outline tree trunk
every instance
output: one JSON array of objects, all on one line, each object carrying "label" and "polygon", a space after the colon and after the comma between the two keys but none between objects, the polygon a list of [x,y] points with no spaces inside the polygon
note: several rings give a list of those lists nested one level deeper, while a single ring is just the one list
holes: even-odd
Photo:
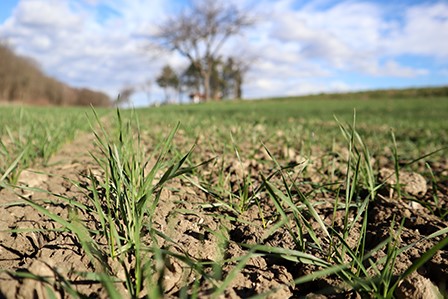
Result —
[{"label": "tree trunk", "polygon": [[169,97],[168,92],[168,88],[167,87],[163,88],[164,90],[164,103],[167,104],[168,104]]},{"label": "tree trunk", "polygon": [[205,70],[203,75],[204,93],[205,101],[209,101],[211,97],[210,96],[210,83],[211,73],[209,70]]},{"label": "tree trunk", "polygon": [[242,80],[240,76],[239,75],[235,81],[235,88],[234,95],[236,99],[242,99]]}]

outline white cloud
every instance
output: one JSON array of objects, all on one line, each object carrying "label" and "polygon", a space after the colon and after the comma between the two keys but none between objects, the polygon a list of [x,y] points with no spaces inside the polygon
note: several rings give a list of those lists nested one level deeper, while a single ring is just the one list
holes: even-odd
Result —
[{"label": "white cloud", "polygon": [[[262,73],[272,81],[276,78],[269,74],[276,73],[282,78],[294,75],[297,83],[304,84],[303,78],[319,78],[337,76],[338,71],[351,72],[365,76],[384,77],[411,78],[428,75],[430,70],[400,64],[397,59],[404,54],[426,55],[430,57],[444,57],[448,40],[448,29],[444,29],[447,22],[448,6],[440,3],[433,5],[401,7],[401,11],[392,6],[382,6],[374,2],[358,2],[354,1],[338,2],[334,5],[326,1],[312,1],[297,10],[292,9],[294,1],[282,0],[272,4],[268,1],[261,2],[262,10],[266,12],[266,22],[262,24],[264,29],[252,51],[259,54],[262,63],[254,67],[253,73],[258,75]],[[305,90],[311,91],[318,87],[325,91],[336,88],[326,81],[328,85],[322,86],[310,83]],[[265,89],[268,94],[273,87],[259,82],[256,88],[247,88],[251,90]]]},{"label": "white cloud", "polygon": [[[308,9],[296,12],[287,11],[278,24],[285,25],[279,28],[283,34],[278,37],[283,38],[288,34],[291,40],[303,43],[309,47],[317,49],[316,53],[329,59],[338,60],[338,57],[344,60],[348,58],[353,59],[362,54],[361,58],[365,59],[365,53],[372,55],[373,60],[384,54],[400,55],[405,54],[416,54],[448,56],[448,4],[443,3],[412,6],[405,9],[403,15],[402,25],[398,26],[396,21],[387,19],[390,13],[386,8],[370,3],[360,3],[348,1],[336,5],[324,11],[315,11]],[[397,17],[402,12],[396,12]]]},{"label": "white cloud", "polygon": [[433,56],[444,59],[448,59],[448,3],[441,2],[433,4],[423,4],[411,7],[404,12],[404,25],[400,27],[396,26],[385,40],[383,46],[385,51],[394,55],[410,54],[419,55]]},{"label": "white cloud", "polygon": [[[65,0],[26,0],[20,1],[13,14],[0,28],[0,37],[6,38],[20,54],[31,56],[38,60],[44,69],[51,74],[75,86],[85,86],[103,90],[114,98],[124,85],[141,83],[151,77],[169,57],[162,58],[155,63],[144,48],[144,43],[140,40],[131,38],[132,34],[139,27],[154,21],[157,16],[165,7],[156,1],[84,1],[88,6],[81,2]],[[98,11],[93,10],[89,5],[100,5],[107,4],[113,9],[120,9],[122,16],[114,16],[104,24],[100,24],[97,19]],[[145,2],[146,6],[137,7]]]},{"label": "white cloud", "polygon": [[419,69],[403,66],[396,62],[397,61],[389,60],[382,65],[376,64],[371,64],[365,67],[368,74],[376,76],[400,77],[410,78],[415,77],[420,75],[424,75],[428,74],[428,70],[424,69]]},{"label": "white cloud", "polygon": [[274,24],[271,34],[271,38],[281,40],[287,43],[295,43],[301,45],[301,55],[309,59],[318,59],[323,60],[329,64],[329,66],[339,68],[348,68],[352,65],[351,61],[365,59],[365,53],[374,51],[377,43],[379,33],[377,29],[380,24],[380,19],[378,9],[371,4],[365,4],[352,2],[338,4],[326,10],[316,10],[316,7],[311,5],[299,11],[287,10],[275,14],[278,18]]},{"label": "white cloud", "polygon": [[15,18],[20,21],[20,24],[27,27],[33,27],[38,30],[63,30],[82,27],[83,21],[81,16],[73,14],[70,10],[67,1],[53,0],[44,1],[34,0],[27,1],[21,1],[18,8],[15,12]]},{"label": "white cloud", "polygon": [[[376,2],[319,0],[305,2],[290,0],[231,0],[237,5],[247,8],[258,17],[258,24],[226,45],[223,51],[253,60],[244,89],[247,96],[252,97],[298,93],[348,90],[359,87],[336,77],[342,72],[366,76],[408,78],[430,75],[429,68],[406,65],[400,55],[419,55],[438,59],[443,65],[439,69],[446,68],[448,56],[448,4],[443,2],[404,6],[399,9],[393,5],[383,5]],[[9,19],[0,25],[0,39],[7,39],[20,53],[35,58],[47,72],[71,84],[101,89],[114,97],[122,87],[128,84],[139,84],[157,75],[163,65],[168,62],[180,69],[188,63],[180,55],[164,55],[154,58],[145,49],[145,36],[169,14],[180,10],[182,1],[146,0],[21,0]]]},{"label": "white cloud", "polygon": [[363,89],[363,87],[350,84],[340,80],[326,80],[322,81],[308,80],[307,81],[303,80],[299,81],[292,79],[288,80],[284,80],[273,78],[258,78],[252,80],[250,84],[245,91],[251,94],[256,98],[265,97],[275,97],[279,95],[289,96],[315,94],[325,92],[346,92],[358,89]]}]

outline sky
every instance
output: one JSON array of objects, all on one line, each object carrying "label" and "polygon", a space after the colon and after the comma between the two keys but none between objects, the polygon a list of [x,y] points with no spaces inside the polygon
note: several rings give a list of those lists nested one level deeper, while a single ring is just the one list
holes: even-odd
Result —
[{"label": "sky", "polygon": [[[448,85],[448,1],[385,0],[381,1],[279,0],[227,0],[248,11],[256,20],[255,25],[227,42],[222,49],[223,53],[249,58],[252,62],[243,86],[243,93],[245,98],[260,98],[375,89]],[[86,87],[102,91],[114,99],[123,87],[134,86],[141,90],[133,96],[134,105],[139,106],[159,101],[163,98],[163,94],[156,84],[152,84],[149,93],[146,82],[153,82],[165,64],[169,64],[179,71],[188,65],[187,59],[176,53],[151,52],[148,41],[144,37],[153,32],[162,21],[190,6],[187,0],[0,0],[0,41],[8,44],[19,54],[34,58],[46,73],[75,87]]]}]

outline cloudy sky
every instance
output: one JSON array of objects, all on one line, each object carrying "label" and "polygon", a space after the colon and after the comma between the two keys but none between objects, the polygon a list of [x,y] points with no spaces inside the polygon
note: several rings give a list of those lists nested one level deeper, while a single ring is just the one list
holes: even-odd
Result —
[{"label": "cloudy sky", "polygon": [[[250,58],[254,62],[247,76],[243,91],[247,98],[295,95],[324,92],[439,85],[448,85],[448,1],[427,1],[399,0],[384,1],[276,0],[233,0],[237,5],[249,10],[258,21],[255,26],[227,43],[224,50],[229,53]],[[120,89],[127,85],[142,86],[146,82],[155,78],[164,64],[169,63],[179,70],[186,66],[186,60],[179,55],[166,53],[157,55],[148,52],[148,43],[143,37],[152,31],[166,17],[177,13],[189,5],[187,0],[0,0],[0,41],[8,43],[20,54],[34,58],[48,74],[74,86],[83,86],[104,91],[115,98]],[[154,83],[149,100],[156,101],[163,95]],[[134,97],[135,105],[143,105],[149,101],[143,92]]]}]

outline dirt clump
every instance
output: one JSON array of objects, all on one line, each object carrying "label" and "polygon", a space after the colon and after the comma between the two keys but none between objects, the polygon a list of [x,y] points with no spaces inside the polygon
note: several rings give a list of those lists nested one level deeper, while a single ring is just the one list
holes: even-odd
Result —
[{"label": "dirt clump", "polygon": [[[426,181],[423,176],[417,173],[413,172],[399,171],[399,176],[398,176],[400,187],[407,193],[413,196],[421,198],[426,194],[427,190],[427,185]],[[386,168],[382,168],[379,172],[380,179],[386,182],[390,190],[391,198],[394,191],[393,187],[397,185],[397,177],[394,170]]]}]

